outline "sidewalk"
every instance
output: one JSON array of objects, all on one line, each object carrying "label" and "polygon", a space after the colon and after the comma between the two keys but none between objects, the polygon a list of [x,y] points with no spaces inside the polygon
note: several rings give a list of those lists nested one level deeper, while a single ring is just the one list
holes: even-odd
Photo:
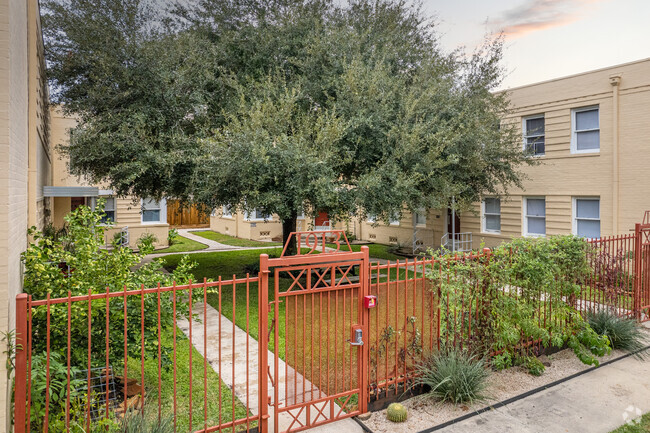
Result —
[{"label": "sidewalk", "polygon": [[478,432],[485,433],[505,433],[509,432],[526,433],[607,433],[623,424],[627,419],[636,417],[637,408],[643,413],[650,411],[650,361],[640,361],[631,356],[591,371],[561,384],[489,412],[484,413],[436,431],[442,433]]}]

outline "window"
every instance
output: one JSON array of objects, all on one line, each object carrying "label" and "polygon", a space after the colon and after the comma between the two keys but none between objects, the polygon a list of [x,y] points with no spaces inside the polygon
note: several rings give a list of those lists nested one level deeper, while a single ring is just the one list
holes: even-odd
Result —
[{"label": "window", "polygon": [[225,218],[232,218],[232,213],[229,207],[225,205],[222,208],[222,217]]},{"label": "window", "polygon": [[586,153],[599,152],[600,146],[599,111],[599,107],[587,107],[572,110],[572,132],[571,149],[572,153]]},{"label": "window", "polygon": [[526,198],[524,204],[525,209],[524,216],[524,234],[532,236],[545,236],[546,232],[546,221],[545,198]]},{"label": "window", "polygon": [[578,236],[588,238],[600,238],[600,202],[599,198],[575,198],[573,203],[574,225],[573,223],[574,233]]},{"label": "window", "polygon": [[501,220],[500,199],[496,198],[485,198],[483,202],[483,231],[486,232],[496,233],[500,233],[501,229]]},{"label": "window", "polygon": [[545,154],[545,120],[543,115],[541,116],[528,117],[523,119],[524,150],[528,154],[532,156],[541,156]]},{"label": "window", "polygon": [[399,216],[391,216],[389,220],[389,224],[392,225],[400,225],[400,220]]},{"label": "window", "polygon": [[256,209],[255,209],[250,213],[246,213],[246,220],[267,220],[271,218],[271,214],[267,214],[260,210]]},{"label": "window", "polygon": [[158,223],[162,222],[163,210],[163,203],[155,201],[151,199],[142,199],[142,223]]},{"label": "window", "polygon": [[415,213],[415,222],[416,226],[426,226],[427,218],[426,211],[422,210],[421,210]]},{"label": "window", "polygon": [[[106,224],[116,221],[116,203],[114,197],[100,197],[100,199],[104,199],[105,203],[104,208],[105,217],[102,217],[101,223]],[[98,198],[93,197],[90,201],[90,205],[93,210],[95,210],[97,204]]]},{"label": "window", "polygon": [[376,215],[368,214],[367,217],[367,222],[371,223],[375,223],[376,221]]}]

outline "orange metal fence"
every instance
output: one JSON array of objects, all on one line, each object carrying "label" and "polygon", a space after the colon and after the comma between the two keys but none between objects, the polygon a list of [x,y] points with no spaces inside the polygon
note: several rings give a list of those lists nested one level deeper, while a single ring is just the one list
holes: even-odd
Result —
[{"label": "orange metal fence", "polygon": [[[86,428],[108,417],[120,417],[128,412],[156,420],[170,416],[177,431],[268,431],[272,422],[276,431],[298,431],[365,412],[370,402],[403,392],[419,362],[442,346],[471,347],[482,342],[489,314],[489,297],[479,296],[485,289],[490,251],[443,258],[419,258],[371,265],[366,246],[355,253],[341,231],[295,233],[296,238],[307,244],[310,253],[276,258],[261,255],[259,276],[175,286],[113,291],[37,301],[25,294],[18,295],[16,308],[17,338],[14,431],[71,431],[76,424]],[[561,299],[582,311],[606,307],[620,314],[647,321],[650,307],[650,223],[637,225],[635,234],[592,240],[589,262],[593,272],[578,296]],[[542,327],[554,320],[547,293],[539,291],[536,318]],[[445,273],[447,279],[458,278],[457,283],[443,293],[441,275],[454,263],[474,263],[474,267],[461,275]],[[519,296],[519,288],[506,284],[498,290],[509,297]],[[537,348],[540,341],[521,341],[521,348]]]}]

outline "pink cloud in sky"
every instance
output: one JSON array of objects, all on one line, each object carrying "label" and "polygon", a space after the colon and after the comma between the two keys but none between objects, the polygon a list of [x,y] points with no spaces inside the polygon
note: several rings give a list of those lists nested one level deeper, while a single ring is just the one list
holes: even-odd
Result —
[{"label": "pink cloud in sky", "polygon": [[530,33],[554,27],[562,26],[578,20],[582,17],[584,8],[602,0],[529,0],[522,5],[504,12],[499,18],[492,23],[496,28],[497,32],[501,32],[510,38],[515,38]]}]

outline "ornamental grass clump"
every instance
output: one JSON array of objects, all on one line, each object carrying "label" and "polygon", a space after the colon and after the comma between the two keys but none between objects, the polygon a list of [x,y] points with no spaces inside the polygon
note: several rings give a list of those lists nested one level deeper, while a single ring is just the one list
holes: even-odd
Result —
[{"label": "ornamental grass clump", "polygon": [[430,387],[430,394],[444,401],[448,401],[456,404],[486,400],[487,380],[490,374],[485,361],[481,358],[472,355],[466,351],[456,350],[449,350],[431,356],[417,367],[417,378],[412,386],[424,385]]},{"label": "ornamental grass clump", "polygon": [[648,356],[647,350],[643,350],[648,344],[646,337],[640,327],[634,319],[623,318],[618,316],[612,312],[607,310],[600,310],[595,312],[591,312],[587,314],[587,320],[591,328],[598,334],[602,336],[606,336],[609,340],[612,348],[632,353],[641,358]]}]

